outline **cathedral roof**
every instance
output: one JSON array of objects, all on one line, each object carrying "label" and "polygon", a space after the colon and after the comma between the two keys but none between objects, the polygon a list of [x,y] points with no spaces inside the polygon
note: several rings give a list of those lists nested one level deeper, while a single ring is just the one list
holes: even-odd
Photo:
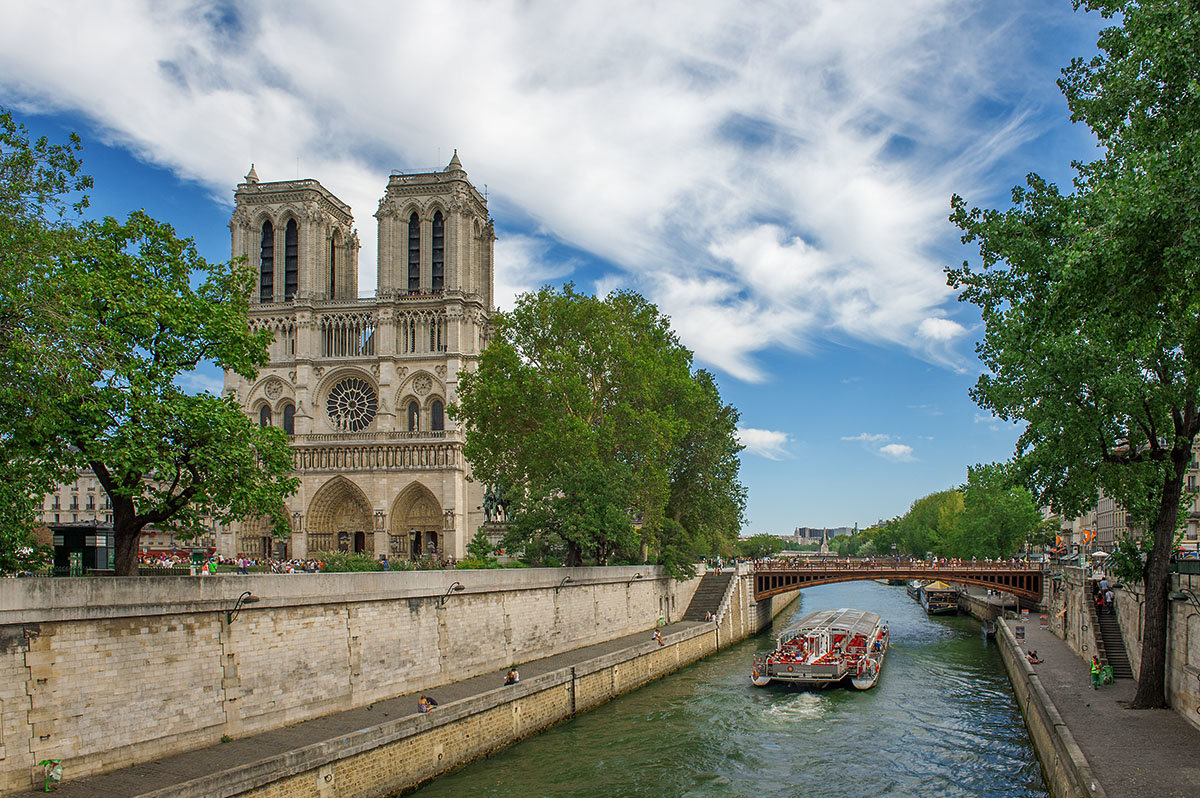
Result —
[{"label": "cathedral roof", "polygon": [[245,177],[245,182],[254,184],[259,182],[259,178],[252,163],[251,167],[249,171]]},{"label": "cathedral roof", "polygon": [[444,170],[445,172],[464,171],[460,160],[457,154],[457,149],[455,149],[452,158],[447,166]]}]

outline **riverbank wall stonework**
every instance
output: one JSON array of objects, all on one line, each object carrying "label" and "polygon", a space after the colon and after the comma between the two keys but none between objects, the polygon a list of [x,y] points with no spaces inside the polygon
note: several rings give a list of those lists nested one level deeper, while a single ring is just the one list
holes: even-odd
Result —
[{"label": "riverbank wall stonework", "polygon": [[[718,623],[697,625],[666,636],[664,646],[648,642],[443,707],[436,712],[362,731],[362,739],[347,738],[277,758],[274,773],[216,774],[171,795],[187,798],[215,794],[252,796],[259,798],[369,798],[402,792],[650,682],[758,632],[799,595],[797,591],[755,604],[748,569],[739,569],[739,578],[732,581]],[[252,778],[264,786],[247,789]],[[260,770],[269,763],[257,763]]]},{"label": "riverbank wall stonework", "polygon": [[1013,687],[1016,699],[1043,770],[1043,774],[1052,794],[1058,798],[1078,798],[1095,795],[1095,779],[1091,768],[1067,726],[1047,694],[1031,664],[1027,661],[1007,621],[1001,619],[998,623],[997,639],[1002,659]]},{"label": "riverbank wall stonework", "polygon": [[[624,636],[682,616],[700,579],[676,583],[651,566],[634,567],[434,572],[0,580],[0,792],[15,792],[40,782],[39,760],[60,759],[71,778],[103,772],[220,742],[221,736],[241,737]],[[556,712],[538,708],[553,692],[524,708],[514,728],[526,733]],[[233,615],[239,596],[247,590],[253,600]],[[742,621],[729,624],[729,635],[747,624]]]},{"label": "riverbank wall stonework", "polygon": [[[1200,730],[1200,597],[1200,575],[1173,574],[1170,591],[1183,597],[1169,603],[1166,688],[1168,704],[1192,726]],[[1087,661],[1099,650],[1098,624],[1092,598],[1090,581],[1081,567],[1067,567],[1053,581],[1047,597],[1050,632],[1065,640],[1069,647]],[[1123,584],[1114,588],[1116,615],[1135,679],[1140,671],[1145,595],[1143,586]]]}]

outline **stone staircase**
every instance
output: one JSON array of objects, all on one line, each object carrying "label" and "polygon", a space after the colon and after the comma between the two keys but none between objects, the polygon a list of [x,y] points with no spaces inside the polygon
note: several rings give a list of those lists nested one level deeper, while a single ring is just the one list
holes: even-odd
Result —
[{"label": "stone staircase", "polygon": [[1100,657],[1102,662],[1112,667],[1114,678],[1133,679],[1133,673],[1121,632],[1118,620],[1115,615],[1104,613],[1095,613],[1101,648]]},{"label": "stone staircase", "polygon": [[716,615],[734,577],[734,572],[709,572],[704,575],[682,619],[686,621],[704,621],[707,612]]}]

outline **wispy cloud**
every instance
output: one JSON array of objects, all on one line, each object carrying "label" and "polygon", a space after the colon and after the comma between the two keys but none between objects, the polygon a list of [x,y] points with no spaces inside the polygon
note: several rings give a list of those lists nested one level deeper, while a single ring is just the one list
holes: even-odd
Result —
[{"label": "wispy cloud", "polygon": [[868,433],[864,432],[857,435],[851,436],[843,436],[840,440],[847,441],[858,441],[866,443],[876,443],[890,440],[891,436],[887,434],[877,433]]},{"label": "wispy cloud", "polygon": [[[376,254],[373,214],[390,170],[443,167],[455,146],[476,184],[488,186],[493,212],[516,230],[503,230],[496,249],[499,303],[564,272],[545,260],[549,242],[562,242],[614,265],[619,281],[657,301],[701,360],[747,382],[771,378],[763,353],[776,346],[802,351],[827,338],[899,345],[933,362],[957,369],[963,335],[937,250],[945,238],[948,196],[985,181],[985,169],[1037,133],[1038,102],[1059,101],[1051,82],[1032,90],[1026,80],[1024,26],[1001,15],[1038,12],[937,0],[810,3],[802,15],[770,2],[519,3],[356,4],[354,13],[318,0],[212,5],[197,1],[166,5],[146,0],[122,3],[9,3],[0,32],[0,100],[28,108],[81,111],[110,141],[207,188],[224,202],[252,160],[263,181],[313,175],[354,208],[361,238],[360,286],[374,285]],[[1020,107],[997,118],[967,109]],[[87,38],[61,36],[63,30],[87,30]]]},{"label": "wispy cloud", "polygon": [[789,441],[789,434],[784,432],[751,428],[737,428],[737,435],[739,442],[744,446],[746,451],[773,460],[781,460],[789,455],[785,447]]}]

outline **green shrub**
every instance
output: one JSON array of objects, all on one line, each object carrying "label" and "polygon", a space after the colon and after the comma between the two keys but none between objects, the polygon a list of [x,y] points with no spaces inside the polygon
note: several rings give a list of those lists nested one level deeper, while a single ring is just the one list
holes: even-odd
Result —
[{"label": "green shrub", "polygon": [[365,572],[382,570],[382,564],[372,555],[368,553],[328,552],[315,552],[309,555],[309,559],[313,559],[323,562],[323,572]]}]

